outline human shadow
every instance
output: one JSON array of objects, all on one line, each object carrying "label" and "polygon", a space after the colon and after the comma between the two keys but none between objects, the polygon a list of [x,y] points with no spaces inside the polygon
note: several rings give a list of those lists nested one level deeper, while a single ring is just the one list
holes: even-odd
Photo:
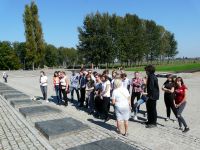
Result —
[{"label": "human shadow", "polygon": [[117,131],[115,126],[113,125],[111,125],[107,123],[100,121],[96,121],[92,119],[87,119],[88,121],[94,124],[102,127],[111,131]]},{"label": "human shadow", "polygon": [[58,104],[58,101],[57,96],[52,96],[49,98],[48,99],[49,102],[54,102],[52,103]]}]

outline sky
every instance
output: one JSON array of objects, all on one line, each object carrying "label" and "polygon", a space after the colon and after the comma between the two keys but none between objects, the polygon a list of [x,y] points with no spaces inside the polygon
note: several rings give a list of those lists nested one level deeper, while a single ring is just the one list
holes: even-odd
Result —
[{"label": "sky", "polygon": [[[165,27],[165,29],[173,33],[178,43],[178,49],[179,53],[176,57],[200,57],[200,0],[35,0],[39,10],[39,19],[42,24],[43,32],[45,41],[49,44],[52,44],[58,47],[62,46],[67,47],[76,47],[79,41],[77,27],[82,27],[84,18],[87,14],[98,11],[102,13],[107,12],[111,14],[115,13],[120,16],[123,16],[127,13],[135,14],[144,19],[154,20],[157,24]],[[16,41],[22,42],[25,41],[24,31],[23,16],[24,9],[26,4],[30,4],[31,0],[0,0],[0,41],[5,41],[5,40],[13,42]]]}]

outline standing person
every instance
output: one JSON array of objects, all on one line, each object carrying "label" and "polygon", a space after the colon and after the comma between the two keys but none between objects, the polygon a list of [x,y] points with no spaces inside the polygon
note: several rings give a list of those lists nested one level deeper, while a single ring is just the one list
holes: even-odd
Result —
[{"label": "standing person", "polygon": [[164,92],[164,100],[166,108],[167,116],[168,117],[164,120],[168,121],[170,118],[171,110],[171,108],[175,115],[176,113],[176,109],[174,103],[174,94],[175,84],[173,78],[172,74],[171,76],[170,74],[167,79],[167,81],[165,81],[164,85],[163,83],[162,89]]},{"label": "standing person", "polygon": [[[137,109],[141,106],[139,105],[142,105],[144,102],[145,104],[148,99],[147,95],[147,91],[146,87],[147,79],[145,78],[143,78],[143,85],[141,86],[142,90],[142,94],[140,99],[134,104],[134,120],[138,120],[137,116],[138,112],[139,109]],[[145,117],[145,114],[144,115]]]},{"label": "standing person", "polygon": [[76,91],[77,96],[77,100],[80,101],[79,98],[80,100],[79,93],[79,89],[78,91],[79,83],[79,76],[75,74],[75,72],[73,69],[72,75],[70,79],[71,85],[71,101],[75,100],[74,99],[74,91]]},{"label": "standing person", "polygon": [[182,124],[184,125],[184,129],[183,132],[185,132],[189,131],[189,128],[186,123],[183,117],[182,118],[182,113],[186,105],[186,96],[187,88],[184,83],[182,78],[180,77],[178,77],[175,82],[176,83],[175,90],[175,106],[177,109],[177,116],[179,125],[179,129],[182,130]]},{"label": "standing person", "polygon": [[39,79],[41,91],[43,96],[43,100],[46,100],[46,102],[50,102],[47,100],[47,85],[48,79],[44,71],[41,71],[40,74],[40,81]]},{"label": "standing person", "polygon": [[5,72],[3,72],[3,78],[5,83],[7,83],[8,74]]},{"label": "standing person", "polygon": [[[61,83],[59,81],[59,97],[62,103],[62,90]],[[61,71],[58,71],[58,76],[60,81],[62,78],[61,75]]]},{"label": "standing person", "polygon": [[157,101],[159,98],[159,89],[158,80],[155,74],[154,75],[155,71],[155,67],[153,65],[149,65],[145,67],[145,69],[147,76],[147,95],[148,99],[146,103],[147,113],[147,117],[148,121],[146,123],[146,128],[149,128],[156,127],[157,123],[157,112],[156,105]]},{"label": "standing person", "polygon": [[103,101],[100,95],[101,95],[102,90],[102,86],[101,75],[97,73],[95,76],[96,81],[95,84],[95,111],[96,111],[95,115],[97,118],[101,118],[102,114],[102,101]]},{"label": "standing person", "polygon": [[66,75],[64,71],[62,72],[61,73],[61,77],[62,77],[60,81],[61,85],[61,89],[63,96],[64,102],[65,100],[64,105],[67,106],[68,106],[68,103],[67,92],[69,89],[69,83]]},{"label": "standing person", "polygon": [[127,88],[127,89],[130,93],[130,81],[127,77],[127,74],[126,73],[122,73],[121,76],[122,82],[122,86],[126,88]]},{"label": "standing person", "polygon": [[112,102],[115,107],[115,111],[117,119],[117,127],[120,134],[122,134],[122,125],[121,125],[122,123],[125,129],[125,133],[122,135],[127,136],[128,134],[128,124],[130,109],[130,104],[131,106],[130,99],[130,95],[128,90],[122,86],[122,82],[121,79],[115,79],[114,84],[114,90],[112,96]]},{"label": "standing person", "polygon": [[89,113],[90,115],[94,113],[94,89],[95,83],[91,76],[91,74],[89,74],[85,77],[87,78],[86,91],[86,102],[89,107]]},{"label": "standing person", "polygon": [[57,100],[57,104],[60,104],[61,102],[60,95],[59,97],[60,85],[60,80],[58,74],[57,70],[56,72],[55,70],[53,78],[53,83],[56,94]]},{"label": "standing person", "polygon": [[108,115],[110,108],[110,96],[111,84],[109,80],[107,75],[105,74],[103,74],[102,77],[102,83],[103,81],[102,86],[102,90],[103,88],[101,95],[103,98],[103,107],[102,105],[103,113],[103,117],[105,121],[105,122],[109,120],[109,116]]},{"label": "standing person", "polygon": [[139,72],[135,72],[134,74],[134,78],[133,78],[131,83],[132,87],[131,101],[132,113],[134,110],[134,101],[136,97],[138,102],[139,98],[140,100],[142,90],[141,85],[142,87],[143,81],[141,77],[140,78],[140,74]]},{"label": "standing person", "polygon": [[85,92],[86,86],[86,73],[85,73],[82,71],[80,71],[80,77],[79,81],[80,83],[79,82],[80,86],[80,90],[81,96],[80,100],[79,107],[83,107],[84,105],[85,100],[85,96],[86,90]]}]

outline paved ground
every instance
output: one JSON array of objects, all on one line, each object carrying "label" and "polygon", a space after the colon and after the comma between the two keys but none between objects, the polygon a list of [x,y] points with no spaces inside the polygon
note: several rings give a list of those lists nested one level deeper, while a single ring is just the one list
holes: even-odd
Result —
[{"label": "paved ground", "polygon": [[[166,115],[163,99],[163,92],[161,92],[157,107],[158,109],[158,122],[159,124],[157,128],[150,129],[146,129],[144,125],[139,122],[130,121],[129,126],[129,137],[124,137],[117,134],[115,128],[115,121],[111,119],[106,124],[101,120],[96,119],[92,116],[88,115],[84,110],[77,110],[74,104],[70,104],[67,108],[63,106],[58,106],[53,102],[48,103],[41,101],[45,104],[62,110],[61,114],[57,114],[40,117],[23,118],[18,112],[18,108],[14,109],[3,99],[0,100],[0,149],[12,149],[13,144],[19,149],[23,149],[18,145],[25,145],[24,149],[29,149],[28,145],[33,148],[38,149],[44,148],[48,149],[52,148],[57,149],[65,149],[103,139],[110,137],[118,138],[125,142],[138,148],[139,149],[171,149],[175,150],[184,149],[182,150],[191,149],[200,149],[200,118],[199,120],[200,112],[199,90],[200,88],[200,73],[196,73],[192,74],[178,74],[183,77],[185,82],[189,89],[188,98],[187,97],[188,102],[183,114],[191,130],[188,133],[184,134],[178,129],[178,123],[170,121],[166,122],[163,120]],[[51,141],[47,141],[34,127],[34,122],[41,121],[61,118],[72,117],[89,125],[91,128],[77,134],[73,134],[67,137]],[[33,96],[40,97],[41,94],[38,81],[39,81],[39,71],[16,71],[14,72],[9,72],[8,85],[17,89],[33,97]],[[55,96],[55,92],[53,91],[52,80],[53,71],[46,71],[49,78],[48,92],[48,96],[50,100]],[[21,141],[18,141],[15,135],[10,134],[10,130],[13,134],[12,130],[18,133]],[[159,78],[160,88],[166,79]],[[146,119],[141,114],[141,121]],[[132,73],[128,73],[128,77],[132,77]],[[140,108],[145,111],[145,105]],[[22,137],[30,141],[26,142]],[[9,141],[15,141],[15,144],[14,144]],[[12,140],[8,139],[13,136]],[[172,113],[172,118],[175,118]],[[20,125],[24,123],[24,126]]]}]

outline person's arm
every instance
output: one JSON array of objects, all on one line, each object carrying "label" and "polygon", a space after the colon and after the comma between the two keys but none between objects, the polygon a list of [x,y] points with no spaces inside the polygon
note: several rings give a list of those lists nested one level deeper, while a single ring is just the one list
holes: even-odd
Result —
[{"label": "person's arm", "polygon": [[67,78],[65,79],[66,85],[66,92],[68,90],[69,86],[69,82]]},{"label": "person's arm", "polygon": [[185,92],[183,100],[178,104],[175,106],[178,107],[186,101],[186,95],[187,97],[186,93],[187,95],[187,89],[185,89],[184,94]]},{"label": "person's arm", "polygon": [[150,99],[153,95],[154,83],[154,79],[151,75],[148,79],[147,92],[148,94],[147,95]]}]

